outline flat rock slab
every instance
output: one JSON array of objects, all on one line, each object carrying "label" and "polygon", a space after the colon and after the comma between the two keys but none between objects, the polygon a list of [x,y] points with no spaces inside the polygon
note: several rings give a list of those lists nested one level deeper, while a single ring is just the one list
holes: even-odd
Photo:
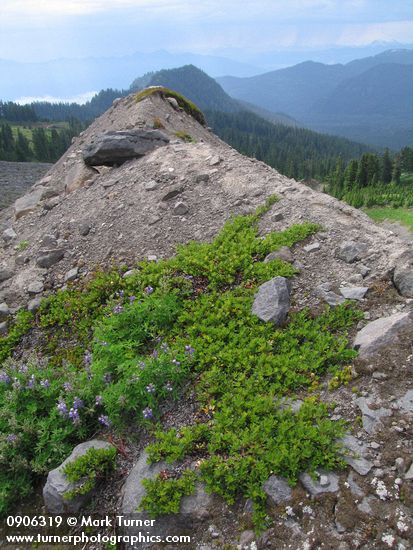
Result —
[{"label": "flat rock slab", "polygon": [[327,493],[337,492],[339,489],[339,478],[336,473],[320,471],[319,473],[320,475],[318,480],[313,480],[311,476],[307,473],[304,473],[299,476],[301,482],[305,489],[309,492],[311,496],[318,496]]},{"label": "flat rock slab", "polygon": [[347,263],[352,263],[360,259],[365,256],[368,250],[368,245],[365,243],[353,241],[343,241],[340,246],[335,253],[336,257],[342,260]]},{"label": "flat rock slab", "polygon": [[44,188],[37,188],[37,189],[17,199],[14,204],[14,212],[16,220],[31,212],[33,212],[41,200]]},{"label": "flat rock slab", "polygon": [[372,434],[380,427],[382,418],[387,417],[391,415],[391,410],[382,407],[378,408],[373,408],[369,407],[375,403],[372,399],[368,399],[364,397],[361,397],[356,400],[356,403],[359,407],[362,414],[362,421],[364,430],[368,433]]},{"label": "flat rock slab", "polygon": [[268,321],[272,322],[277,326],[281,326],[286,320],[290,306],[290,288],[289,281],[283,277],[275,277],[260,286],[256,294],[252,308],[252,313],[264,321]]},{"label": "flat rock slab", "polygon": [[368,287],[344,287],[340,289],[340,292],[345,299],[350,299],[359,301],[363,299],[368,291]]},{"label": "flat rock slab", "polygon": [[45,505],[48,511],[53,514],[72,513],[78,513],[81,509],[92,496],[93,491],[88,494],[79,496],[74,499],[69,500],[64,498],[65,493],[76,488],[76,484],[69,482],[62,471],[67,464],[86,454],[88,450],[92,448],[97,449],[110,449],[114,447],[107,442],[95,439],[81,444],[75,447],[70,456],[57,468],[49,472],[46,483],[43,489],[43,496]]},{"label": "flat rock slab", "polygon": [[404,329],[413,325],[413,320],[411,316],[408,312],[404,312],[381,318],[369,323],[357,333],[353,346],[358,349],[360,358],[367,358],[374,355],[385,346],[392,344],[399,333]]},{"label": "flat rock slab", "polygon": [[120,131],[108,132],[97,137],[95,141],[85,147],[82,152],[83,158],[85,163],[90,166],[109,165],[122,164],[128,160],[140,157],[157,148],[168,144],[169,140],[168,136],[158,130],[130,130],[128,131]]},{"label": "flat rock slab", "polygon": [[318,296],[328,304],[333,307],[344,303],[345,299],[344,297],[340,296],[331,290],[331,284],[327,283],[322,284],[317,286],[314,293]]},{"label": "flat rock slab", "polygon": [[353,468],[358,473],[363,476],[367,475],[373,466],[373,462],[365,458],[365,456],[368,452],[368,448],[366,444],[348,433],[340,441],[343,445],[351,454],[343,454],[343,460]]},{"label": "flat rock slab", "polygon": [[286,480],[278,476],[273,475],[263,484],[263,489],[266,494],[271,502],[276,505],[287,502],[291,499],[292,493],[291,488]]}]

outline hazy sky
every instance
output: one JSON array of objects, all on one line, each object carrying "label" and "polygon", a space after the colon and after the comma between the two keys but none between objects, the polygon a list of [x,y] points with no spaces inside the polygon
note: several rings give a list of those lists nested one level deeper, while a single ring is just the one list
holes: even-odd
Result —
[{"label": "hazy sky", "polygon": [[377,41],[413,42],[413,0],[407,0],[200,0],[0,0],[0,58],[27,61],[45,60],[61,57],[76,57],[122,55],[139,51],[153,51],[161,49],[177,52],[189,51],[197,53],[228,53],[237,48],[257,52],[276,50],[282,48],[322,48],[334,45],[362,45]]}]

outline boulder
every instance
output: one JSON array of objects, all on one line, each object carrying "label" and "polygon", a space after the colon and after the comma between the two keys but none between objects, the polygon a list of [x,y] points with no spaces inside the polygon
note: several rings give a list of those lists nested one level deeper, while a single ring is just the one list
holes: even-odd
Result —
[{"label": "boulder", "polygon": [[40,187],[33,191],[17,199],[14,204],[14,211],[16,220],[34,211],[40,202],[41,201],[44,188]]},{"label": "boulder", "polygon": [[91,225],[87,222],[80,222],[78,229],[80,235],[83,236],[87,236],[89,233],[91,229]]},{"label": "boulder", "polygon": [[360,259],[365,256],[368,250],[368,247],[366,243],[351,241],[344,241],[336,251],[336,257],[348,263],[352,263]]},{"label": "boulder", "polygon": [[391,344],[402,330],[413,325],[413,319],[407,311],[401,313],[397,313],[388,317],[383,317],[369,323],[357,333],[353,346],[358,349],[360,358],[365,358],[373,356],[379,352],[382,348]]},{"label": "boulder", "polygon": [[39,280],[35,280],[29,284],[27,288],[27,292],[32,295],[34,295],[42,293],[44,289],[44,286],[43,281]]},{"label": "boulder", "polygon": [[57,246],[57,239],[54,235],[50,234],[44,234],[40,242],[42,247],[48,248],[52,248]]},{"label": "boulder", "polygon": [[128,160],[140,157],[153,150],[158,147],[164,146],[169,143],[169,139],[167,135],[157,130],[128,130],[126,131],[115,131],[106,133],[99,136],[90,144],[85,147],[82,152],[84,161],[88,166],[121,164]]},{"label": "boulder", "polygon": [[98,174],[96,170],[87,166],[82,162],[76,162],[67,172],[64,181],[64,185],[65,193],[68,194],[80,188],[87,186]]},{"label": "boulder", "polygon": [[281,326],[286,320],[290,306],[290,285],[287,279],[279,276],[272,279],[261,285],[256,293],[251,312],[264,321],[271,321],[277,326]]},{"label": "boulder", "polygon": [[331,283],[323,283],[317,286],[315,290],[315,294],[324,300],[328,304],[333,307],[344,303],[345,299],[344,297],[340,296],[331,290]]},{"label": "boulder", "polygon": [[34,313],[39,309],[41,302],[41,298],[39,297],[32,299],[28,304],[27,308],[30,312]]},{"label": "boulder", "polygon": [[310,252],[314,252],[320,249],[320,244],[319,242],[315,242],[308,245],[304,246],[304,251],[308,253]]},{"label": "boulder", "polygon": [[292,254],[290,248],[286,246],[282,246],[281,248],[275,251],[268,254],[264,260],[264,264],[274,260],[278,259],[288,263],[293,263],[294,259]]},{"label": "boulder", "polygon": [[393,277],[393,282],[396,288],[401,295],[406,297],[413,298],[413,268],[408,266],[400,266],[395,269]]},{"label": "boulder", "polygon": [[79,271],[77,267],[74,268],[70,270],[66,273],[64,278],[64,282],[67,282],[74,281],[78,276]]},{"label": "boulder", "polygon": [[[184,534],[188,534],[193,531],[196,525],[211,516],[214,508],[214,497],[205,492],[203,484],[197,482],[195,493],[196,494],[182,498],[179,514],[170,514],[157,518],[151,529],[151,535],[163,537],[167,535]],[[143,520],[149,520],[148,514],[139,510],[142,500],[145,495],[145,490],[142,484],[143,479],[153,479],[166,467],[165,463],[147,464],[148,455],[144,451],[128,476],[122,490],[121,513],[125,515],[139,514],[139,519]],[[139,527],[123,527],[124,534],[132,535],[137,533],[143,528]],[[139,548],[146,548],[145,543]]]},{"label": "boulder", "polygon": [[65,493],[76,488],[75,484],[69,482],[62,471],[67,464],[84,455],[90,448],[99,449],[109,449],[114,447],[110,443],[95,439],[83,443],[75,447],[69,457],[59,466],[55,469],[49,472],[46,483],[43,489],[43,497],[45,506],[49,513],[55,514],[70,513],[78,513],[91,497],[93,493],[93,491],[85,495],[82,495],[70,500],[64,498]]},{"label": "boulder", "polygon": [[182,185],[177,185],[170,187],[167,191],[161,198],[162,201],[167,201],[173,198],[174,198],[180,194],[184,191],[184,186]]},{"label": "boulder", "polygon": [[361,301],[365,296],[368,291],[368,287],[344,287],[340,289],[340,292],[345,299],[349,299]]},{"label": "boulder", "polygon": [[64,249],[55,249],[53,250],[49,250],[41,251],[41,255],[37,258],[36,262],[38,267],[45,268],[49,268],[61,260],[64,256]]},{"label": "boulder", "polygon": [[278,476],[273,475],[263,484],[263,489],[267,496],[269,501],[273,504],[276,505],[287,502],[291,499],[292,493],[291,488],[286,480]]},{"label": "boulder", "polygon": [[409,389],[401,398],[398,399],[396,403],[400,410],[405,414],[413,413],[413,389]]}]

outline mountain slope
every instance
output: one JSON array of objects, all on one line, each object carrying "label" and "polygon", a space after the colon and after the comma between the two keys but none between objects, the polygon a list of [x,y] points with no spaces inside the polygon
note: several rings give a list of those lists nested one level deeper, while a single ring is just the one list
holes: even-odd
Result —
[{"label": "mountain slope", "polygon": [[369,58],[354,61],[345,65],[326,65],[310,62],[303,63],[287,69],[280,70],[249,78],[222,77],[217,79],[227,93],[236,98],[251,101],[266,109],[285,112],[301,121],[315,130],[336,134],[360,141],[364,141],[381,146],[399,147],[412,144],[413,136],[407,138],[413,128],[413,122],[411,114],[411,83],[413,71],[413,52],[409,50],[391,50]]}]

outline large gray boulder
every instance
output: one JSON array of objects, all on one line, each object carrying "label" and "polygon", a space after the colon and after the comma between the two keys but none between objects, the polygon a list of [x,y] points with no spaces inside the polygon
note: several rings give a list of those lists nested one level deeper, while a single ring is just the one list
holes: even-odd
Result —
[{"label": "large gray boulder", "polygon": [[366,243],[358,242],[349,240],[342,242],[338,249],[336,251],[336,257],[348,263],[352,263],[360,259],[365,256],[368,250],[368,247]]},{"label": "large gray boulder", "polygon": [[[170,514],[158,517],[150,528],[151,535],[163,537],[167,535],[190,534],[198,524],[208,519],[214,514],[215,498],[211,495],[207,494],[202,483],[197,483],[195,493],[196,494],[182,498],[179,514]],[[153,479],[168,466],[164,463],[147,464],[148,455],[144,451],[127,478],[122,491],[121,514],[126,515],[133,515],[143,521],[150,521],[148,514],[139,510],[142,500],[145,495],[145,489],[142,484],[143,479]],[[136,534],[143,528],[136,526],[122,526],[122,533],[130,535]],[[147,548],[146,543],[140,543],[139,548]]]},{"label": "large gray boulder", "polygon": [[256,294],[252,308],[252,313],[264,321],[271,321],[277,326],[281,326],[286,320],[290,307],[290,284],[287,278],[281,277],[275,277],[260,286]]},{"label": "large gray boulder", "polygon": [[393,282],[399,293],[403,296],[413,298],[413,267],[409,266],[400,266],[395,269],[393,277]]},{"label": "large gray boulder", "polygon": [[59,466],[55,469],[49,472],[46,483],[43,489],[43,497],[46,508],[48,512],[53,514],[72,513],[78,513],[87,502],[92,497],[93,491],[85,495],[79,496],[70,500],[64,498],[65,493],[76,488],[76,485],[68,481],[62,470],[67,464],[84,455],[90,448],[99,449],[109,449],[114,447],[110,443],[95,439],[76,446],[68,458]]},{"label": "large gray boulder", "polygon": [[354,348],[358,349],[360,358],[367,358],[373,356],[382,348],[392,343],[400,332],[405,329],[413,326],[413,320],[409,312],[402,312],[386,317],[381,318],[369,323],[357,333],[354,343]]},{"label": "large gray boulder", "polygon": [[109,165],[121,164],[129,160],[140,157],[156,148],[167,145],[170,142],[168,136],[158,130],[127,130],[125,131],[118,131],[108,132],[99,136],[90,144],[85,147],[82,152],[83,158],[85,163],[90,166]]}]

